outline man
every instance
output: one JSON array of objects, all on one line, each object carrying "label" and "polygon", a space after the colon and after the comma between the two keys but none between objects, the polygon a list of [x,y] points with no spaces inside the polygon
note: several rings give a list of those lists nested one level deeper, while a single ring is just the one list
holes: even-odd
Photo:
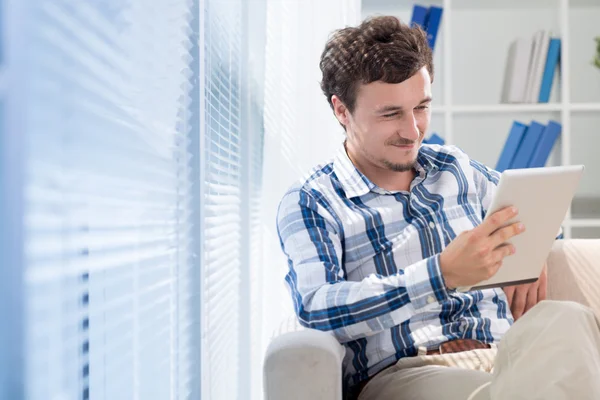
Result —
[{"label": "man", "polygon": [[332,162],[314,169],[309,178],[291,187],[280,203],[277,222],[282,247],[289,260],[289,272],[286,277],[300,323],[308,327],[331,332],[347,348],[344,363],[345,390],[350,399],[360,394],[360,399],[575,399],[600,398],[600,336],[596,319],[591,311],[574,303],[542,302],[546,295],[545,271],[536,283],[516,287],[459,293],[454,288],[471,285],[495,275],[504,258],[518,250],[503,242],[526,229],[519,223],[501,227],[519,211],[509,206],[483,222],[499,178],[498,173],[473,160],[454,146],[421,145],[430,121],[431,89],[434,74],[432,55],[423,31],[403,24],[393,17],[378,17],[336,32],[327,43],[321,58],[322,89],[347,138]]}]

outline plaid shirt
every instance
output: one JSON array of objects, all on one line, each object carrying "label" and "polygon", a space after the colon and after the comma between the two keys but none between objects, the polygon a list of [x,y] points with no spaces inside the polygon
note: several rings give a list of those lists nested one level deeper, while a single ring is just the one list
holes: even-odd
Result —
[{"label": "plaid shirt", "polygon": [[460,338],[472,338],[488,343],[498,342],[514,321],[502,289],[491,289],[461,293],[446,289],[440,269],[439,256],[443,249],[461,232],[475,227],[482,222],[499,179],[499,173],[473,160],[455,146],[421,145],[415,167],[417,174],[408,191],[388,191],[378,187],[354,167],[343,146],[330,164],[317,167],[307,179],[292,187],[281,200],[277,221],[282,248],[288,258],[289,272],[286,277],[299,321],[303,326],[331,332],[345,347],[344,369],[345,385],[352,386],[392,364],[402,357],[415,356],[422,350],[436,348],[445,341]]}]

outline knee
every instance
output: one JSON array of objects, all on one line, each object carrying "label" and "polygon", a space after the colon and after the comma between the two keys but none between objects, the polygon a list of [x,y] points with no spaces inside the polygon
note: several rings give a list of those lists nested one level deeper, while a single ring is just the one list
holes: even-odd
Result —
[{"label": "knee", "polygon": [[576,320],[582,318],[595,318],[594,314],[591,308],[576,302],[568,301],[544,300],[534,307],[530,312],[536,312],[542,314],[549,314],[555,316],[560,316],[561,321],[565,323],[569,320]]},{"label": "knee", "polygon": [[590,330],[580,328],[590,326],[598,326],[593,311],[589,308],[583,305],[569,301],[554,301],[548,300],[541,302],[530,310],[521,318],[516,322],[503,339],[500,344],[506,346],[506,342],[510,342],[521,343],[528,340],[533,341],[537,340],[541,332],[550,332],[561,337],[568,337],[571,341],[574,335],[581,334]]},{"label": "knee", "polygon": [[556,312],[575,313],[582,312],[587,313],[592,311],[589,307],[573,301],[553,300],[545,300],[538,303],[537,307],[544,309],[550,308]]}]

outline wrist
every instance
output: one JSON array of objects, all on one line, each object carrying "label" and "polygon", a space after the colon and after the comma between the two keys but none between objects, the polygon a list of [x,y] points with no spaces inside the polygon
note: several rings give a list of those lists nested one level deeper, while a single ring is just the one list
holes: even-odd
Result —
[{"label": "wrist", "polygon": [[448,264],[443,251],[440,255],[440,269],[444,283],[447,289],[451,290],[455,290],[459,285],[455,281],[454,277],[451,271],[448,270]]},{"label": "wrist", "polygon": [[448,299],[448,294],[440,266],[439,254],[429,257],[409,266],[404,269],[404,278],[406,289],[413,307],[417,310],[430,306],[435,303],[442,303]]}]

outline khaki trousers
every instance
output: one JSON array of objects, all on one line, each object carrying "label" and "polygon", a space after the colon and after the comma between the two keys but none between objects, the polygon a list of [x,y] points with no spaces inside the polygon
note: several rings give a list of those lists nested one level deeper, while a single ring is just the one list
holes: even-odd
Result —
[{"label": "khaki trousers", "polygon": [[600,399],[600,324],[591,309],[573,302],[543,301],[529,311],[512,326],[496,348],[477,350],[459,353],[405,358],[376,375],[365,387],[359,396],[359,400],[522,400],[573,400]]}]

